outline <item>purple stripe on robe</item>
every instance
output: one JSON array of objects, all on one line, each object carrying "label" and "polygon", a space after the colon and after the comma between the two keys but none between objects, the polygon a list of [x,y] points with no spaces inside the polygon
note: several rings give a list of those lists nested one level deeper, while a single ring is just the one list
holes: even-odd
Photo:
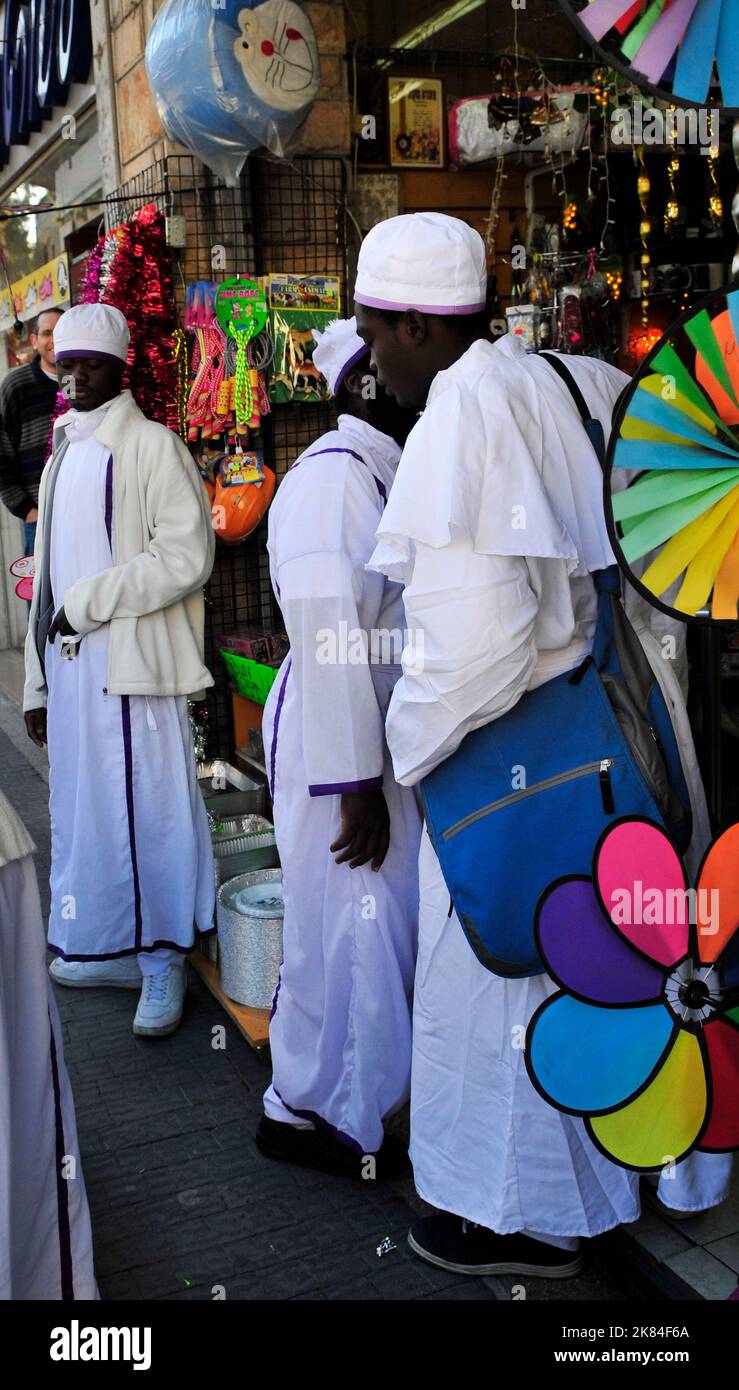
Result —
[{"label": "purple stripe on robe", "polygon": [[57,1199],[58,1227],[60,1254],[61,1295],[62,1301],[74,1301],[75,1297],[74,1289],[69,1210],[69,1191],[66,1179],[63,1174],[63,1164],[66,1156],[66,1150],[61,1103],[61,1092],[55,1039],[51,1017],[49,1013],[50,1041],[50,1056],[54,1101],[55,1125],[55,1160]]},{"label": "purple stripe on robe", "polygon": [[289,1105],[274,1085],[273,1080],[273,1089],[281,1102],[289,1112],[297,1117],[311,1122],[330,1133],[333,1137],[361,1157],[365,1157],[365,1151],[359,1143],[350,1136],[332,1125],[315,1112],[308,1110],[298,1109]]},{"label": "purple stripe on robe", "polygon": [[277,1011],[277,1005],[281,987],[282,979],[282,971],[280,970],[276,987],[273,997],[271,1007],[269,1018],[269,1022],[271,1023]]},{"label": "purple stripe on robe", "polygon": [[369,357],[370,353],[370,348],[364,343],[344,364],[340,370],[335,380],[332,393],[335,398],[339,390],[350,370],[360,362],[365,356]]},{"label": "purple stripe on robe", "polygon": [[[303,462],[310,458],[333,454],[343,454],[348,455],[360,462],[365,466],[369,466],[361,455],[352,449],[341,447],[334,447],[315,451],[315,452],[303,455],[299,462]],[[290,467],[292,468],[297,467],[297,462]]]},{"label": "purple stripe on robe", "polygon": [[382,789],[383,777],[380,775],[375,777],[362,780],[331,784],[321,784],[309,785],[309,795],[313,797],[345,793],[349,794]]},{"label": "purple stripe on robe", "polygon": [[380,495],[385,503],[387,502],[387,492],[384,483],[374,474],[364,458],[353,449],[337,447],[319,450],[309,454],[305,454],[302,458],[295,462],[288,471],[292,470],[308,459],[331,454],[343,454],[348,455],[360,462],[367,468],[374,480]]},{"label": "purple stripe on robe", "polygon": [[105,491],[105,524],[112,557],[112,454],[108,461],[106,472]]},{"label": "purple stripe on robe", "polygon": [[279,726],[287,681],[291,668],[291,660],[289,658],[279,693],[276,707],[270,756],[270,793],[273,800],[274,798],[277,742]]},{"label": "purple stripe on robe", "polygon": [[[141,898],[137,860],[134,815],[132,752],[130,709],[129,696],[121,696],[121,711],[124,752],[126,799],[130,852],[133,876],[134,902],[135,950],[140,949],[142,934]],[[105,525],[112,556],[112,505],[113,501],[112,480],[112,454],[108,460],[106,472],[105,495]]]},{"label": "purple stripe on robe", "polygon": [[[159,949],[166,949],[178,952],[183,955],[189,955],[194,950],[194,944],[183,946],[165,938],[158,938],[146,946],[132,947],[116,952],[109,952],[95,955],[91,954],[85,955],[80,954],[66,953],[54,943],[47,943],[50,952],[61,959],[67,961],[99,961],[116,960],[143,953],[150,953]],[[204,937],[211,936],[218,928],[214,925],[203,931],[196,929],[195,937]]]},{"label": "purple stripe on robe", "polygon": [[129,696],[120,696],[124,747],[126,799],[130,852],[133,876],[134,894],[135,944],[137,951],[140,947],[142,935],[141,898],[137,861],[134,814],[132,750],[130,707]]}]

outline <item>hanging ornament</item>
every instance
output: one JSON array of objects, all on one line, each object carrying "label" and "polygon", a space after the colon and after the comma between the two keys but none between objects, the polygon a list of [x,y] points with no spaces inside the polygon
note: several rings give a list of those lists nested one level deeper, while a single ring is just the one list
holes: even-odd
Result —
[{"label": "hanging ornament", "polygon": [[680,162],[678,156],[672,155],[668,163],[667,171],[670,189],[664,212],[664,232],[669,235],[674,231],[676,222],[679,216],[679,205],[677,200],[675,180],[680,170]]},{"label": "hanging ornament", "polygon": [[[732,149],[736,165],[739,170],[739,118],[734,123],[732,131]],[[731,214],[736,229],[739,234],[739,187],[737,187],[732,201]],[[739,278],[739,246],[732,261],[731,274],[733,278]]]},{"label": "hanging ornament", "polygon": [[593,75],[593,99],[601,114],[605,115],[609,104],[608,85],[608,76],[606,70],[602,68],[597,68]]},{"label": "hanging ornament", "polygon": [[500,208],[502,193],[502,186],[508,176],[504,171],[505,160],[502,149],[500,155],[497,160],[491,197],[491,202],[484,236],[485,248],[495,262],[496,244],[500,218]]},{"label": "hanging ornament", "polygon": [[620,299],[623,285],[623,269],[619,257],[612,257],[602,266],[602,270],[610,296],[614,303]]},{"label": "hanging ornament", "polygon": [[177,376],[177,393],[176,398],[177,420],[177,431],[183,440],[187,440],[187,406],[189,386],[188,373],[188,358],[187,343],[184,331],[178,327],[173,333],[174,359]]},{"label": "hanging ornament", "polygon": [[639,147],[637,151],[638,168],[637,191],[642,213],[639,230],[642,246],[640,262],[641,310],[641,321],[644,328],[648,328],[650,279],[649,274],[651,259],[648,247],[648,239],[652,229],[648,215],[648,209],[651,184],[644,157],[644,147]]},{"label": "hanging ornament", "polygon": [[720,231],[722,227],[723,215],[723,204],[718,181],[718,150],[713,147],[708,158],[708,166],[710,182],[709,189],[709,215],[714,226]]},{"label": "hanging ornament", "polygon": [[671,119],[667,124],[668,132],[668,138],[671,148],[671,153],[667,168],[669,191],[664,213],[664,233],[669,236],[675,231],[677,220],[679,216],[679,205],[677,195],[676,180],[680,170],[680,161],[676,139],[677,133],[675,119],[677,109],[674,105],[669,108]]}]

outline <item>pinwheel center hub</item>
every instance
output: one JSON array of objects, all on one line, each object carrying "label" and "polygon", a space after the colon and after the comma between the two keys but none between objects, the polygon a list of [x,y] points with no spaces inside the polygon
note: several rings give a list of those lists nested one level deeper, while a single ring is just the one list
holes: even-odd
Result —
[{"label": "pinwheel center hub", "polygon": [[678,1022],[684,1025],[704,1025],[715,1013],[721,1002],[721,985],[715,966],[703,966],[686,959],[669,976],[665,985],[665,1001]]},{"label": "pinwheel center hub", "polygon": [[708,1001],[710,997],[710,990],[702,979],[693,979],[679,988],[679,1001],[692,1009],[701,1009]]}]

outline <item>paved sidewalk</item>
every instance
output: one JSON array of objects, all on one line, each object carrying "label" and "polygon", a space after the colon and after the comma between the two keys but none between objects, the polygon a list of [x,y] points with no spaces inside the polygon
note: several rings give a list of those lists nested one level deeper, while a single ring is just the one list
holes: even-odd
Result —
[{"label": "paved sidewalk", "polygon": [[[137,997],[133,991],[56,989],[65,1033],[65,1054],[74,1089],[84,1171],[93,1219],[97,1272],[104,1299],[291,1299],[386,1300],[509,1299],[513,1284],[532,1300],[628,1299],[635,1296],[600,1265],[594,1253],[582,1277],[565,1283],[517,1279],[471,1279],[436,1271],[413,1257],[404,1241],[413,1214],[424,1210],[409,1181],[391,1184],[355,1183],[272,1163],[258,1155],[252,1139],[269,1073],[193,972],[183,1027],[171,1038],[147,1042],[134,1038],[130,1027]],[[0,696],[0,784],[24,820],[38,847],[36,860],[44,910],[48,907],[49,842],[44,761],[27,742],[18,712]],[[398,1247],[380,1259],[375,1249],[388,1235]],[[212,1046],[220,1028],[225,1028],[225,1048]]]}]

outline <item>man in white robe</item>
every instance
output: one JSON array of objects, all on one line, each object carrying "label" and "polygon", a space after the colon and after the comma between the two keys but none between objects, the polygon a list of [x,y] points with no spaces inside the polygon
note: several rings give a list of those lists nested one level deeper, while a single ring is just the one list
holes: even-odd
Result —
[{"label": "man in white robe", "polygon": [[[593,644],[597,602],[591,573],[615,563],[603,514],[601,468],[567,389],[548,365],[508,339],[492,345],[485,312],[486,270],[482,238],[458,219],[432,213],[394,218],[372,229],[361,248],[355,294],[358,327],[385,386],[404,406],[425,408],[404,449],[370,565],[402,581],[409,641],[388,713],[387,735],[398,782],[411,787],[456,750],[467,733],[508,712],[525,692],[580,664]],[[419,949],[415,989],[410,1151],[417,1190],[440,1213],[415,1224],[408,1239],[416,1253],[433,1264],[464,1273],[528,1273],[560,1279],[580,1269],[579,1237],[596,1235],[640,1215],[638,1177],[607,1161],[588,1138],[582,1122],[550,1107],[530,1084],[519,1041],[536,1007],[556,988],[549,977],[501,978],[483,968],[464,936],[426,831],[421,843]],[[694,1155],[660,1181],[659,1198],[672,1208],[699,1211],[724,1199],[732,1165],[726,1156]],[[579,357],[567,361],[592,412],[608,436],[613,406],[627,379],[608,364]],[[678,727],[684,765],[705,834],[705,808],[685,713]],[[683,703],[677,678],[660,672],[673,710]],[[414,649],[423,641],[422,670]]]},{"label": "man in white robe", "polygon": [[54,340],[60,383],[75,406],[55,424],[53,452],[41,481],[34,589],[26,648],[25,718],[30,736],[49,750],[52,853],[49,947],[57,955],[50,972],[57,983],[72,987],[114,986],[141,990],[133,1032],[148,1037],[166,1036],[178,1027],[185,997],[185,955],[193,947],[195,932],[213,930],[215,883],[206,810],[197,786],[186,695],[213,683],[203,663],[202,587],[213,565],[214,541],[206,495],[187,449],[171,431],[145,418],[121,383],[130,338],[124,315],[110,305],[77,305],[59,320]]},{"label": "man in white robe", "polygon": [[89,1211],[81,1167],[72,1094],[63,1054],[61,1024],[46,968],[45,941],[31,839],[10,805],[0,793],[0,1300],[95,1300],[98,1296],[94,1272]]},{"label": "man in white robe", "polygon": [[272,581],[290,641],[290,653],[280,670],[264,712],[264,738],[284,882],[284,957],[269,1030],[273,1072],[256,1144],[265,1155],[344,1175],[387,1177],[407,1166],[406,1147],[394,1136],[384,1134],[383,1121],[408,1100],[411,1056],[411,998],[417,939],[417,864],[421,822],[413,792],[395,783],[384,735],[384,717],[398,675],[404,613],[400,586],[364,569],[412,417],[399,409],[377,387],[368,369],[368,354],[351,321],[335,321],[319,339],[313,359],[326,376],[339,404],[338,427],[315,441],[293,465],[281,483],[269,514],[269,549]]}]

